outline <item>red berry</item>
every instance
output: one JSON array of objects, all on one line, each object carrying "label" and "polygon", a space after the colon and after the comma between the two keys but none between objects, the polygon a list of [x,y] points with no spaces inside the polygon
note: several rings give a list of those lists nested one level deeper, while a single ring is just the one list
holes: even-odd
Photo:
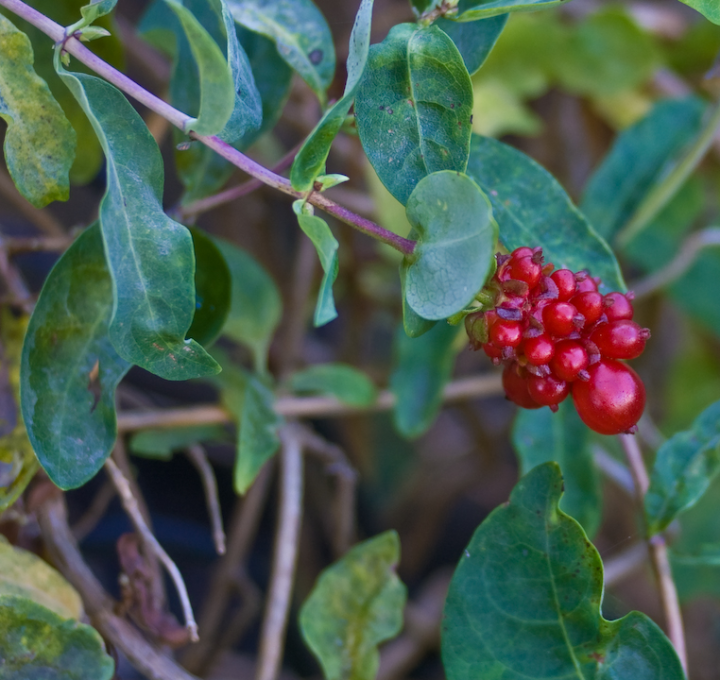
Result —
[{"label": "red berry", "polygon": [[586,369],[589,362],[587,353],[584,347],[578,342],[574,340],[564,340],[557,343],[555,347],[555,353],[550,363],[550,368],[553,374],[561,380],[570,382],[576,380],[579,376],[580,372]]},{"label": "red berry", "polygon": [[592,277],[585,271],[576,272],[577,292],[581,292],[598,291],[598,283],[599,279],[597,280]]},{"label": "red berry", "polygon": [[618,292],[613,292],[604,296],[604,310],[609,322],[626,319],[628,320],[633,318],[634,311],[632,306],[630,294],[624,295]]},{"label": "red berry", "polygon": [[488,357],[494,360],[494,363],[499,363],[499,360],[503,357],[502,350],[491,343],[486,343],[482,345],[482,349]]},{"label": "red berry", "polygon": [[570,391],[570,387],[568,383],[553,376],[540,377],[535,375],[530,375],[528,379],[528,391],[531,398],[537,403],[544,406],[555,406],[563,401],[568,395]]},{"label": "red berry", "polygon": [[489,327],[489,338],[492,343],[499,348],[508,347],[516,347],[522,342],[522,327],[520,322],[512,320],[499,319]]},{"label": "red berry", "polygon": [[643,412],[646,399],[645,389],[641,379],[631,368],[616,360],[604,359],[588,368],[589,380],[572,382],[572,395],[575,406],[580,417],[586,425],[598,433],[610,435],[626,432],[635,426]]},{"label": "red berry", "polygon": [[505,367],[502,377],[503,386],[508,399],[519,406],[528,409],[534,409],[541,408],[541,405],[535,402],[531,397],[528,391],[528,381],[527,372],[522,369],[517,363],[513,363]]},{"label": "red berry", "polygon": [[519,247],[512,252],[510,257],[514,259],[517,258],[531,257],[535,254],[532,248],[526,247]]},{"label": "red berry", "polygon": [[560,269],[552,273],[551,277],[558,289],[558,301],[568,301],[572,298],[576,291],[577,286],[574,273],[567,269]]},{"label": "red berry", "polygon": [[604,310],[603,297],[598,291],[586,291],[575,295],[571,300],[571,304],[575,306],[578,312],[583,315],[588,326],[596,322],[600,317]]},{"label": "red berry", "polygon": [[531,288],[537,285],[542,275],[541,266],[537,264],[529,257],[522,257],[520,258],[515,257],[509,262],[507,270],[507,276],[511,279],[525,282]]},{"label": "red berry", "polygon": [[546,332],[550,335],[558,337],[565,337],[583,327],[585,319],[577,310],[573,305],[566,302],[553,302],[545,307],[542,311],[542,318]]},{"label": "red berry", "polygon": [[615,359],[634,359],[641,355],[644,350],[646,341],[650,336],[650,330],[641,328],[635,321],[623,319],[598,326],[590,336],[590,340],[596,345],[600,353],[604,357]]},{"label": "red berry", "polygon": [[534,337],[525,338],[522,343],[520,351],[532,365],[538,366],[547,364],[552,358],[555,351],[555,343],[545,334]]}]

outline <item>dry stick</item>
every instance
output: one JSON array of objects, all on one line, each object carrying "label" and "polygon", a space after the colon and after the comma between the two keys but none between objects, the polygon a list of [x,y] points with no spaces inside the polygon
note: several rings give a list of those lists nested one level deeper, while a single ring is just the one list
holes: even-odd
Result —
[{"label": "dry stick", "polygon": [[115,602],[105,591],[83,559],[68,524],[64,497],[59,493],[52,496],[38,508],[37,515],[44,543],[58,569],[80,594],[85,609],[92,623],[106,640],[123,653],[131,665],[150,680],[198,680],[170,658],[162,654],[146,641],[142,634],[128,622],[113,613]]},{"label": "dry stick", "polygon": [[114,462],[112,458],[108,458],[105,465],[117,490],[123,505],[137,531],[142,537],[145,544],[150,546],[167,570],[176,586],[190,637],[193,642],[199,640],[197,625],[195,621],[187,592],[182,576],[177,567],[162,547],[149,529],[140,511],[136,500],[133,495],[128,481]]},{"label": "dry stick", "polygon": [[3,246],[8,253],[12,255],[25,252],[60,252],[65,250],[70,246],[73,241],[73,237],[69,236],[26,237],[21,237],[1,236]]},{"label": "dry stick", "polygon": [[[48,35],[57,43],[65,41],[64,50],[78,59],[92,70],[151,110],[165,118],[181,130],[186,131],[195,119],[169,105],[99,58],[74,37],[67,37],[63,27],[20,0],[0,0],[0,4],[27,21]],[[215,136],[202,136],[189,132],[190,136],[212,149],[242,170],[266,184],[294,197],[303,199],[332,215],[341,221],[366,234],[389,245],[406,255],[412,254],[416,242],[401,237],[335,203],[323,195],[312,192],[309,196],[293,189],[289,181],[252,160]]]},{"label": "dry stick", "polygon": [[[152,428],[171,428],[175,427],[208,424],[223,424],[232,422],[232,415],[222,407],[213,405],[184,408],[141,411],[126,411],[118,414],[118,432],[135,431]],[[384,389],[373,404],[361,407],[348,405],[333,397],[279,397],[274,404],[277,413],[286,417],[305,418],[328,418],[390,410],[395,405],[395,394]],[[502,393],[501,375],[492,373],[455,380],[446,386],[443,393],[443,401],[449,403],[476,398],[494,396]]]},{"label": "dry stick", "polygon": [[[676,587],[673,579],[668,556],[667,548],[664,538],[660,533],[648,538],[648,545],[651,561],[657,579],[661,602],[665,615],[669,638],[674,646],[680,659],[683,669],[687,674],[687,656],[681,611]],[[633,435],[618,435],[626,455],[635,484],[637,501],[642,510],[644,503],[644,498],[649,486],[649,479],[641,451],[636,439]]]},{"label": "dry stick", "polygon": [[215,475],[202,446],[197,444],[188,447],[187,454],[190,460],[196,468],[201,478],[206,498],[207,507],[211,522],[213,539],[216,551],[220,556],[226,553],[226,543]]},{"label": "dry stick", "polygon": [[303,474],[303,462],[301,436],[290,423],[281,430],[280,477],[280,505],[270,586],[262,629],[256,680],[276,680],[279,674],[282,660],[282,654],[298,551],[302,510]]}]

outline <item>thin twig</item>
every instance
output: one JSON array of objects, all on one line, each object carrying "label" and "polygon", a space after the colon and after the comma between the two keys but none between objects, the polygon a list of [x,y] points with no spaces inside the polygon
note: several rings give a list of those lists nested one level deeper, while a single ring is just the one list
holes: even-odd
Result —
[{"label": "thin twig", "polygon": [[633,498],[635,495],[635,486],[632,475],[628,468],[609,454],[605,449],[598,445],[593,445],[593,456],[594,462],[598,469],[610,480],[617,486]]},{"label": "thin twig", "polygon": [[226,553],[226,541],[222,521],[222,517],[218,495],[217,484],[213,470],[201,445],[196,444],[188,447],[187,452],[188,457],[196,468],[201,478],[205,494],[208,511],[211,521],[213,539],[216,551],[220,556]]},{"label": "thin twig", "polygon": [[281,475],[280,505],[270,586],[263,623],[256,676],[256,680],[277,680],[282,660],[282,652],[297,558],[302,510],[303,474],[303,463],[301,438],[291,425],[287,425],[281,431],[280,471]]},{"label": "thin twig", "polygon": [[630,286],[635,295],[635,299],[646,297],[670,284],[682,276],[693,264],[702,250],[707,247],[720,246],[720,227],[709,227],[693,234],[684,242],[675,257],[665,266],[646,278],[635,283]]},{"label": "thin twig", "polygon": [[190,637],[193,642],[199,640],[198,631],[184,581],[177,567],[162,547],[149,529],[140,511],[136,500],[132,493],[129,483],[112,458],[108,458],[105,465],[118,492],[124,507],[137,531],[141,534],[146,545],[151,546],[154,552],[166,568],[176,586]]},{"label": "thin twig", "polygon": [[142,634],[128,622],[112,613],[116,604],[103,588],[82,558],[67,521],[67,511],[62,493],[51,494],[36,512],[44,543],[58,569],[80,594],[85,610],[93,624],[107,641],[123,653],[131,665],[150,680],[198,680],[166,655],[162,654],[146,641]]},{"label": "thin twig", "polygon": [[[661,602],[665,617],[668,630],[668,636],[675,648],[685,673],[687,673],[687,656],[682,617],[677,590],[672,576],[666,544],[662,533],[648,538],[648,546],[652,565],[656,575]],[[635,484],[637,495],[637,502],[642,510],[644,504],[644,498],[650,484],[648,475],[642,453],[636,439],[633,435],[618,435],[626,455]]]},{"label": "thin twig", "polygon": [[72,527],[72,532],[76,541],[81,542],[93,531],[107,510],[108,507],[116,494],[115,488],[109,480],[105,480],[100,488],[93,498],[89,508]]},{"label": "thin twig", "polygon": [[[136,431],[151,428],[168,428],[206,424],[223,424],[232,422],[232,415],[222,407],[213,405],[187,408],[151,410],[145,411],[126,411],[118,414],[118,432]],[[372,405],[362,407],[349,405],[333,397],[318,396],[304,397],[287,396],[278,398],[275,403],[275,409],[277,413],[286,417],[305,418],[327,418],[390,410],[395,405],[395,395],[387,389],[380,392],[376,401]],[[456,380],[447,385],[443,393],[443,402],[450,403],[470,399],[494,396],[502,393],[501,375],[493,373],[489,373]]]},{"label": "thin twig", "polygon": [[26,252],[61,252],[67,249],[74,239],[70,236],[21,237],[1,236],[2,245],[10,255]]},{"label": "thin twig", "polygon": [[[78,59],[92,70],[151,110],[160,115],[185,132],[195,119],[171,106],[99,58],[74,37],[67,37],[63,27],[20,0],[0,0],[0,4],[44,32],[56,42],[64,41],[64,50]],[[369,220],[335,203],[321,194],[312,191],[309,196],[292,188],[290,181],[265,168],[215,136],[203,136],[189,133],[192,139],[197,139],[242,170],[266,184],[294,197],[304,199],[352,227],[408,255],[412,254],[416,242],[403,238]]]}]

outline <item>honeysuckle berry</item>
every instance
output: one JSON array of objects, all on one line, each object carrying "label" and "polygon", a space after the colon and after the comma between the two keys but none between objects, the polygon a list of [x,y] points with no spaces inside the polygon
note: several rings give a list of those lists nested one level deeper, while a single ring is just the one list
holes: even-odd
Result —
[{"label": "honeysuckle berry", "polygon": [[574,331],[583,327],[585,320],[583,316],[578,311],[574,305],[566,302],[553,302],[546,306],[542,311],[542,320],[546,331],[549,335],[557,337],[565,337],[570,335]]},{"label": "honeysuckle berry", "polygon": [[540,405],[553,407],[558,405],[567,397],[570,392],[570,385],[565,381],[558,378],[551,374],[545,377],[541,377],[534,375],[530,375],[527,381],[528,392],[532,400]]},{"label": "honeysuckle berry", "polygon": [[622,319],[617,321],[599,325],[590,335],[590,339],[597,347],[601,355],[608,358],[629,360],[639,357],[644,350],[646,342],[650,335],[649,329],[642,328],[632,320]]},{"label": "honeysuckle berry", "polygon": [[559,269],[552,273],[550,277],[555,284],[558,290],[558,300],[564,302],[569,301],[575,295],[577,288],[577,284],[574,273],[567,269]]},{"label": "honeysuckle berry", "polygon": [[577,292],[581,292],[598,291],[598,281],[592,277],[585,271],[576,272]]},{"label": "honeysuckle berry", "polygon": [[520,366],[514,362],[507,365],[503,371],[502,378],[503,388],[508,399],[520,407],[528,409],[537,409],[543,406],[534,401],[531,397],[528,391],[528,373]]},{"label": "honeysuckle berry", "polygon": [[521,344],[520,351],[527,359],[530,363],[536,366],[545,365],[549,363],[555,352],[555,344],[549,336],[543,334],[533,337],[525,338]]},{"label": "honeysuckle berry", "polygon": [[587,291],[578,293],[571,298],[570,303],[575,306],[579,313],[583,315],[588,326],[599,320],[605,309],[603,297],[598,291]]},{"label": "honeysuckle berry", "polygon": [[617,292],[613,292],[604,296],[604,311],[609,322],[620,320],[629,320],[633,318],[634,311],[631,301],[634,297],[632,293],[624,294]]},{"label": "honeysuckle berry", "polygon": [[509,347],[516,347],[522,342],[522,327],[519,321],[507,320],[500,317],[489,329],[489,338],[491,343],[500,348]]},{"label": "honeysuckle berry", "polygon": [[555,350],[554,355],[549,365],[552,372],[559,379],[570,382],[576,380],[580,375],[588,367],[589,361],[587,352],[583,345],[576,340],[562,340],[555,345]]}]

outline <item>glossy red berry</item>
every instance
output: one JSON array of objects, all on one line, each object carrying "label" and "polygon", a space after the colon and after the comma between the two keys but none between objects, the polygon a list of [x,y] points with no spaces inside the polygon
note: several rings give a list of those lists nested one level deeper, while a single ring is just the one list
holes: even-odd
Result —
[{"label": "glossy red berry", "polygon": [[589,380],[572,382],[572,396],[577,412],[588,427],[599,433],[609,435],[627,432],[636,425],[644,410],[646,395],[644,386],[639,376],[628,366],[618,361],[610,359],[604,359],[588,368]]},{"label": "glossy red berry", "polygon": [[510,256],[513,259],[517,258],[530,257],[534,256],[534,250],[528,247],[519,247],[512,252]]},{"label": "glossy red berry", "polygon": [[506,271],[508,278],[524,282],[531,288],[535,287],[539,282],[542,275],[542,268],[539,264],[535,263],[531,257],[514,257],[509,263]]},{"label": "glossy red berry", "polygon": [[558,301],[568,301],[575,295],[577,288],[577,284],[574,273],[567,269],[559,269],[552,273],[550,277],[556,285],[558,290]]},{"label": "glossy red berry", "polygon": [[581,328],[584,324],[584,317],[578,313],[577,309],[572,304],[565,302],[553,302],[546,306],[542,311],[542,318],[546,332],[550,335],[558,337],[565,337]]},{"label": "glossy red berry", "polygon": [[552,375],[544,377],[530,375],[527,382],[529,394],[533,401],[544,406],[555,406],[562,402],[568,395],[570,391],[570,386],[566,381],[559,379]]},{"label": "glossy red berry", "polygon": [[550,363],[550,368],[553,374],[559,379],[570,382],[575,380],[579,377],[580,373],[586,369],[589,363],[588,355],[583,345],[574,340],[564,340],[557,343],[555,349],[555,353]]},{"label": "glossy red berry", "polygon": [[598,291],[598,282],[585,271],[576,272],[577,292],[581,292]]},{"label": "glossy red berry", "polygon": [[522,342],[522,327],[520,322],[511,320],[499,319],[489,327],[489,338],[492,343],[499,348],[508,347],[516,347]]},{"label": "glossy red berry", "polygon": [[613,292],[604,296],[604,311],[607,316],[608,321],[629,320],[633,318],[634,311],[632,306],[630,294],[626,295],[618,292]]},{"label": "glossy red berry", "polygon": [[544,334],[524,339],[520,348],[520,353],[524,355],[530,363],[536,366],[545,365],[552,359],[555,351],[555,345],[551,338]]},{"label": "glossy red berry", "polygon": [[493,344],[488,342],[489,343],[481,344],[482,348],[486,355],[494,361],[494,363],[499,363],[503,356],[502,349],[498,347]]},{"label": "glossy red berry", "polygon": [[596,322],[601,316],[604,311],[604,304],[603,297],[598,291],[587,291],[576,294],[571,300],[571,304],[575,306],[578,312],[585,317],[586,325],[588,326]]},{"label": "glossy red berry", "polygon": [[641,355],[644,350],[646,342],[650,335],[650,330],[641,328],[635,321],[623,319],[598,326],[590,336],[590,340],[596,345],[600,353],[604,357],[615,359],[634,359]]},{"label": "glossy red berry", "polygon": [[528,375],[526,371],[516,363],[514,362],[505,367],[502,377],[502,381],[505,392],[508,399],[520,407],[528,409],[536,409],[541,408],[541,405],[534,401],[531,397],[528,390]]}]

